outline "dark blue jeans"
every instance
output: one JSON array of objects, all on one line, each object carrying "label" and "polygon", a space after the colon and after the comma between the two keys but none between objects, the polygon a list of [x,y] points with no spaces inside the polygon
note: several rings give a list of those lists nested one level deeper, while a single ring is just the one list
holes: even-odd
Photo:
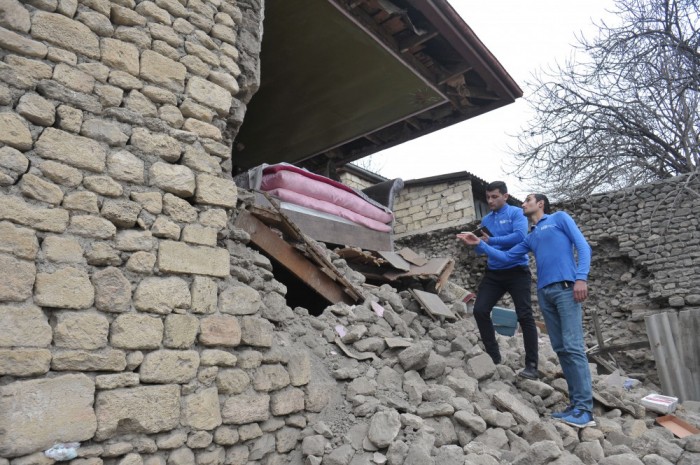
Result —
[{"label": "dark blue jeans", "polygon": [[503,296],[507,292],[512,297],[523,336],[526,366],[538,367],[538,343],[537,330],[533,315],[531,301],[531,274],[528,267],[521,266],[503,270],[487,270],[478,288],[474,311],[474,316],[486,351],[493,359],[500,360],[500,353],[491,317],[492,308]]},{"label": "dark blue jeans", "polygon": [[591,412],[593,407],[591,375],[585,350],[582,319],[582,307],[580,303],[575,302],[573,292],[573,282],[551,284],[538,290],[539,305],[544,317],[553,350],[557,353],[568,386],[570,402],[576,408]]}]

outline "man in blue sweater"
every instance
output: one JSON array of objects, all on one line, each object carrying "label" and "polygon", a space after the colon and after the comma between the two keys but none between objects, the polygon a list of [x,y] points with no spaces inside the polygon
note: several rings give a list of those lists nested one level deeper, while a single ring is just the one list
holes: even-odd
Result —
[{"label": "man in blue sweater", "polygon": [[[557,354],[568,385],[570,404],[564,411],[551,415],[573,426],[581,428],[595,425],[592,413],[593,406],[591,377],[584,345],[581,304],[588,296],[587,281],[591,258],[591,249],[573,219],[563,211],[549,215],[550,206],[547,197],[542,194],[529,194],[523,204],[523,212],[533,224],[531,231],[522,242],[505,252],[492,247],[471,233],[458,234],[459,239],[492,257],[504,260],[515,260],[532,251],[536,259],[538,282],[538,298],[553,349]],[[579,259],[576,263],[573,251],[575,247]]]},{"label": "man in blue sweater", "polygon": [[[493,307],[507,291],[512,298],[523,336],[525,355],[525,368],[519,372],[520,376],[530,379],[538,379],[538,336],[531,303],[531,273],[528,265],[529,261],[527,254],[513,259],[504,259],[488,255],[486,270],[478,288],[474,311],[474,316],[486,351],[497,365],[502,360],[491,317]],[[523,241],[527,234],[527,220],[521,209],[507,204],[508,196],[506,184],[500,180],[486,185],[486,198],[491,211],[483,217],[481,223],[492,235],[482,234],[481,239],[495,249],[505,251]]]}]

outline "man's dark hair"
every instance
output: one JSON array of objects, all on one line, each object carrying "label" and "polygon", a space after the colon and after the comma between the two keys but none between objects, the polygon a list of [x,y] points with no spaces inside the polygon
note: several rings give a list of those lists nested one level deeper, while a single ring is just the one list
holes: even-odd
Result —
[{"label": "man's dark hair", "polygon": [[487,184],[485,188],[486,191],[491,191],[498,190],[501,194],[505,194],[508,192],[507,189],[505,182],[501,181],[494,181],[492,182]]},{"label": "man's dark hair", "polygon": [[543,210],[545,214],[549,214],[551,210],[550,205],[550,203],[546,195],[542,194],[533,194],[534,198],[535,198],[536,202],[542,201],[544,202],[544,206]]}]

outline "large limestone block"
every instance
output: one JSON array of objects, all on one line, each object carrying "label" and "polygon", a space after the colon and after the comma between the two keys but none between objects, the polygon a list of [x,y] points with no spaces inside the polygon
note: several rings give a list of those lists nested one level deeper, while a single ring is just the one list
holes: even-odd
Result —
[{"label": "large limestone block", "polygon": [[94,140],[104,142],[111,146],[124,146],[130,137],[122,130],[123,128],[117,123],[107,120],[99,118],[90,118],[83,122],[80,133],[81,135]]},{"label": "large limestone block", "polygon": [[271,399],[270,406],[272,414],[276,416],[281,416],[296,412],[303,411],[305,406],[304,395],[304,391],[297,388],[290,387],[281,391],[278,391],[271,395]]},{"label": "large limestone block", "polygon": [[181,423],[186,426],[201,430],[211,430],[222,424],[221,410],[219,402],[218,392],[216,387],[212,387],[184,397],[183,401],[182,418]]},{"label": "large limestone block", "polygon": [[52,370],[59,371],[112,371],[116,372],[123,371],[126,366],[126,355],[122,350],[104,349],[99,351],[73,350],[65,350],[55,352],[51,364]]},{"label": "large limestone block", "polygon": [[94,59],[100,59],[100,50],[98,37],[85,25],[59,14],[55,14],[41,11],[37,11],[33,17],[31,35],[36,38],[57,45],[57,46]]},{"label": "large limestone block", "polygon": [[281,364],[273,364],[269,365],[265,364],[256,370],[253,385],[256,391],[270,392],[284,388],[290,384],[290,378],[289,374]]},{"label": "large limestone block", "polygon": [[401,423],[399,413],[395,410],[390,410],[378,412],[373,415],[367,435],[368,439],[376,446],[379,448],[384,448],[390,445],[401,429]]},{"label": "large limestone block", "polygon": [[158,261],[158,266],[162,272],[193,274],[205,275],[219,277],[225,277],[229,276],[229,253],[224,249],[200,246],[190,246],[183,243],[171,241],[162,241],[159,246]]},{"label": "large limestone block", "polygon": [[82,374],[70,374],[53,378],[16,382],[0,387],[0,432],[0,457],[16,457],[47,449],[57,443],[89,440],[94,434],[97,426],[93,403],[95,391],[94,382],[88,377]]},{"label": "large limestone block", "polygon": [[105,316],[96,312],[60,312],[56,318],[56,323],[54,331],[54,343],[56,347],[76,349],[99,349],[106,346],[109,332],[109,322]]},{"label": "large limestone block", "polygon": [[7,252],[17,257],[29,260],[34,260],[39,249],[39,242],[36,237],[36,232],[32,229],[24,228],[14,225],[8,221],[0,221],[0,252]]},{"label": "large limestone block", "polygon": [[188,167],[180,165],[174,165],[161,162],[157,162],[152,165],[149,170],[149,180],[151,185],[181,197],[190,197],[194,194],[196,185],[194,173]]},{"label": "large limestone block", "polygon": [[50,161],[46,161],[40,164],[40,169],[44,175],[46,177],[56,183],[69,187],[77,187],[83,181],[83,175],[81,171],[77,169],[58,162]]},{"label": "large limestone block", "polygon": [[262,394],[252,394],[250,395],[243,395],[231,397],[226,401],[222,411],[223,422],[227,424],[237,424],[239,425],[268,420],[270,413],[270,396]]},{"label": "large limestone block", "polygon": [[75,239],[71,237],[57,236],[46,236],[42,243],[42,249],[45,259],[57,263],[84,263],[83,250],[79,242]]},{"label": "large limestone block", "polygon": [[95,305],[98,310],[109,312],[124,312],[130,309],[131,303],[131,284],[119,269],[114,267],[109,267],[95,272],[92,277],[92,282],[95,288]]},{"label": "large limestone block", "polygon": [[184,65],[157,53],[146,49],[141,55],[140,72],[140,77],[146,80],[163,86],[175,92],[181,92],[184,88],[184,82],[187,70]]},{"label": "large limestone block", "polygon": [[171,217],[175,221],[186,223],[194,223],[197,219],[197,209],[190,204],[185,200],[169,193],[167,193],[162,196],[163,208],[162,212]]},{"label": "large limestone block", "polygon": [[222,291],[219,297],[219,312],[236,315],[251,315],[257,313],[261,307],[262,301],[260,293],[256,290],[248,286],[229,286]]},{"label": "large limestone block", "polygon": [[197,101],[215,110],[221,115],[226,115],[230,110],[233,98],[230,92],[224,88],[205,79],[196,76],[189,79],[186,90],[186,95]]},{"label": "large limestone block", "polygon": [[21,35],[3,28],[0,28],[0,43],[2,43],[4,49],[21,55],[40,58],[44,58],[48,52],[46,45],[40,42],[29,39]]},{"label": "large limestone block", "polygon": [[139,72],[139,52],[137,47],[133,44],[110,38],[104,38],[101,43],[102,53],[102,63],[113,68],[138,76]]},{"label": "large limestone block", "polygon": [[216,382],[218,389],[221,394],[234,395],[244,392],[251,382],[250,378],[244,370],[238,369],[223,369],[217,375]]},{"label": "large limestone block", "polygon": [[111,328],[110,340],[113,347],[136,350],[139,349],[156,349],[160,347],[163,337],[164,326],[161,319],[142,314],[129,313],[120,315],[113,321]]},{"label": "large limestone block", "polygon": [[77,235],[98,239],[112,239],[116,233],[116,227],[114,224],[107,220],[98,216],[90,215],[75,215],[71,217],[69,231]]},{"label": "large limestone block", "polygon": [[33,199],[55,205],[59,205],[63,199],[64,193],[58,186],[35,175],[27,173],[23,176],[20,182],[20,190],[24,196]]},{"label": "large limestone block", "polygon": [[94,289],[87,274],[84,270],[69,267],[58,270],[52,273],[38,273],[36,277],[34,300],[39,306],[77,309],[85,309],[91,307],[94,301]]},{"label": "large limestone block", "polygon": [[10,146],[22,151],[28,150],[32,148],[32,136],[29,131],[27,123],[19,116],[11,112],[0,113],[0,127],[3,129],[0,132],[0,143]]},{"label": "large limestone block", "polygon": [[530,407],[508,392],[500,391],[493,394],[493,404],[505,410],[510,411],[518,422],[524,424],[536,423],[536,422],[540,421],[538,413]]},{"label": "large limestone block", "polygon": [[3,167],[15,173],[25,173],[29,165],[29,160],[23,153],[18,150],[8,146],[0,148],[0,167]]},{"label": "large limestone block", "polygon": [[241,342],[246,345],[260,347],[271,347],[273,340],[273,331],[274,327],[272,323],[265,319],[251,316],[243,316],[241,323]]},{"label": "large limestone block", "polygon": [[195,200],[199,203],[203,204],[220,206],[234,208],[237,201],[237,187],[233,181],[204,174],[200,174],[197,178],[197,189],[195,195]]},{"label": "large limestone block", "polygon": [[51,343],[52,337],[52,331],[47,316],[43,313],[39,307],[29,304],[21,305],[0,305],[0,347],[46,347]]},{"label": "large limestone block", "polygon": [[220,346],[233,347],[238,346],[241,342],[241,329],[236,317],[216,315],[203,318],[200,322],[200,328],[201,332],[199,338],[201,344],[208,346]]},{"label": "large limestone block", "polygon": [[157,244],[157,240],[153,236],[151,231],[128,230],[126,231],[122,231],[118,233],[115,246],[119,250],[131,252],[138,251],[150,251],[154,249]]},{"label": "large limestone block", "polygon": [[33,93],[27,93],[22,96],[17,106],[17,112],[28,120],[35,124],[43,126],[52,126],[55,121],[55,109],[52,103],[38,95]]},{"label": "large limestone block", "polygon": [[400,363],[405,370],[419,370],[425,367],[427,364],[433,345],[432,341],[422,341],[414,344],[400,352],[398,356]]},{"label": "large limestone block", "polygon": [[126,229],[131,228],[136,224],[141,208],[138,203],[131,201],[118,199],[120,200],[105,200],[102,207],[101,211],[101,215],[110,221],[116,226],[121,229]]},{"label": "large limestone block", "polygon": [[53,128],[46,128],[42,133],[37,142],[35,148],[38,155],[44,158],[60,161],[75,167],[95,172],[103,172],[106,165],[106,150],[99,143],[85,137],[77,136],[61,130]]},{"label": "large limestone block", "polygon": [[43,375],[49,371],[52,357],[51,352],[47,349],[21,348],[13,348],[11,349],[0,349],[0,376],[8,375],[6,376],[25,377]]},{"label": "large limestone block", "polygon": [[149,383],[186,383],[195,378],[200,361],[198,352],[191,350],[184,351],[168,350],[160,350],[148,353],[145,357],[140,367],[140,377],[142,382]]},{"label": "large limestone block", "polygon": [[0,195],[0,220],[8,220],[43,231],[54,232],[64,232],[68,224],[69,216],[68,211],[61,209],[48,209],[35,207],[26,203],[22,200],[15,197]]},{"label": "large limestone block", "polygon": [[25,33],[29,32],[31,24],[29,11],[23,7],[22,3],[17,0],[2,0],[0,3],[0,26],[6,28]]},{"label": "large limestone block", "polygon": [[217,297],[218,289],[216,281],[210,278],[202,276],[195,276],[191,287],[192,299],[192,311],[195,313],[199,313],[206,314],[215,312],[217,308],[218,296]]},{"label": "large limestone block", "polygon": [[165,324],[165,333],[163,343],[166,347],[176,349],[186,349],[191,347],[195,342],[199,327],[199,319],[193,315],[170,314],[166,317]]},{"label": "large limestone block", "polygon": [[139,283],[134,295],[134,305],[137,310],[165,314],[169,313],[174,309],[179,308],[186,309],[190,307],[191,303],[191,297],[187,282],[180,278],[173,277],[165,278],[157,278],[146,278]]},{"label": "large limestone block", "polygon": [[309,383],[311,376],[311,364],[309,355],[307,351],[298,350],[291,353],[289,359],[288,366],[287,366],[290,377],[290,381],[293,386],[297,387],[305,385]]},{"label": "large limestone block", "polygon": [[145,129],[141,128],[135,128],[132,134],[130,144],[147,155],[154,155],[159,157],[168,162],[175,162],[179,159],[182,150],[181,145],[176,139],[165,134],[152,133]]},{"label": "large limestone block", "polygon": [[0,270],[13,271],[10,273],[5,273],[4,279],[0,280],[0,301],[23,301],[32,295],[32,288],[34,284],[36,275],[36,268],[33,262],[26,261],[17,259],[11,256],[0,253]]},{"label": "large limestone block", "polygon": [[143,160],[125,150],[123,150],[109,155],[107,161],[107,170],[110,176],[116,179],[137,184],[143,184],[145,179],[145,169]]},{"label": "large limestone block", "polygon": [[180,387],[176,385],[168,385],[164,386],[147,386],[99,392],[95,404],[95,411],[97,418],[97,425],[96,440],[101,441],[117,435],[144,433],[150,434],[173,429],[179,425],[180,413]]}]

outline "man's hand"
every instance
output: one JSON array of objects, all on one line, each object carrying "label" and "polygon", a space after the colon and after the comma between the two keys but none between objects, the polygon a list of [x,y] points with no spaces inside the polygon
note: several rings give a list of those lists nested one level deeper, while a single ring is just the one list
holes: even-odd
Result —
[{"label": "man's hand", "polygon": [[474,246],[478,245],[481,241],[481,239],[472,233],[470,232],[463,232],[456,235],[457,238],[468,245]]},{"label": "man's hand", "polygon": [[588,295],[587,282],[582,280],[577,280],[574,284],[573,290],[574,294],[574,300],[577,302],[582,302],[586,300]]}]

